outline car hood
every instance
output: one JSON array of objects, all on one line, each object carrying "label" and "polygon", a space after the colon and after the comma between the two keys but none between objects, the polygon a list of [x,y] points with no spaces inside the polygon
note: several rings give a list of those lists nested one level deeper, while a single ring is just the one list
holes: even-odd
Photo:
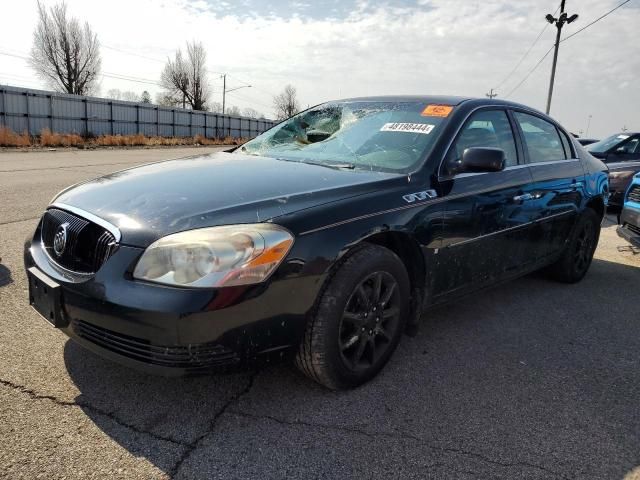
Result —
[{"label": "car hood", "polygon": [[303,209],[380,189],[380,183],[403,175],[359,170],[341,170],[321,166],[239,154],[215,153],[155,163],[121,171],[74,186],[60,193],[53,203],[75,207],[108,221],[120,229],[123,244],[145,247],[162,236],[185,230],[225,224],[262,222]]}]

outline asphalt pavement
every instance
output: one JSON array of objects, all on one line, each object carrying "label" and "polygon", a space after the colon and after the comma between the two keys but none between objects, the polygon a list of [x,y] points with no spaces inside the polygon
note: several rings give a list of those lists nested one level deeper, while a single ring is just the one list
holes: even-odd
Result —
[{"label": "asphalt pavement", "polygon": [[22,244],[53,195],[68,184],[142,163],[211,151],[217,148],[182,149],[31,152],[0,152],[0,452],[0,478],[247,479],[287,478],[510,479],[640,479],[640,256],[615,235],[614,216],[607,216],[592,269],[581,284],[562,285],[535,274],[427,312],[417,338],[404,337],[391,362],[375,380],[351,392],[331,392],[319,387],[285,364],[243,374],[171,379],[140,374],[86,352],[50,326],[28,307],[26,278],[22,266]]}]

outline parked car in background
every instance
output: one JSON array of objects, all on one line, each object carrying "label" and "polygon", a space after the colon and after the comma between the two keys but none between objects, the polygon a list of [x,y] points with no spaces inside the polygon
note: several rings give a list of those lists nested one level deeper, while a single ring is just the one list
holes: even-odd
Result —
[{"label": "parked car in background", "polygon": [[640,171],[640,133],[629,133],[627,132],[613,135],[599,142],[590,145],[586,148],[591,154],[605,162],[609,168],[610,196],[609,205],[617,207],[621,207],[623,203],[623,197],[634,175]]},{"label": "parked car in background", "polygon": [[586,146],[596,143],[600,140],[596,139],[586,138],[577,138],[577,140],[581,145]]},{"label": "parked car in background", "polygon": [[581,148],[557,122],[534,109],[508,101],[434,96],[354,98],[322,104],[288,119],[230,153],[220,153],[156,163],[112,174],[65,189],[53,199],[24,249],[31,305],[49,322],[83,346],[107,358],[160,374],[189,374],[289,358],[310,378],[332,389],[355,387],[372,378],[386,363],[406,330],[413,332],[424,309],[545,267],[557,281],[578,283],[588,271],[598,241],[608,193],[606,166]]},{"label": "parked car in background", "polygon": [[619,221],[620,225],[617,230],[618,235],[623,238],[636,247],[640,247],[640,174],[636,174],[633,178],[624,198],[624,206]]}]

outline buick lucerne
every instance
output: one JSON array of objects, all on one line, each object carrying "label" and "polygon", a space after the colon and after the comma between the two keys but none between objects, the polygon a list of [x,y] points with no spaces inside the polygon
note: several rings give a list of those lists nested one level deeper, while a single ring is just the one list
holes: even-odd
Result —
[{"label": "buick lucerne", "polygon": [[218,371],[288,358],[312,379],[332,389],[355,387],[376,375],[392,355],[404,332],[413,334],[425,309],[464,294],[544,268],[551,277],[563,282],[578,282],[587,273],[596,247],[608,196],[607,167],[591,155],[553,119],[526,106],[498,100],[432,96],[360,98],[326,103],[309,109],[285,121],[233,151],[166,161],[125,170],[70,187],[54,197],[24,249],[31,304],[46,320],[86,348],[104,357],[154,373],[173,375]]}]

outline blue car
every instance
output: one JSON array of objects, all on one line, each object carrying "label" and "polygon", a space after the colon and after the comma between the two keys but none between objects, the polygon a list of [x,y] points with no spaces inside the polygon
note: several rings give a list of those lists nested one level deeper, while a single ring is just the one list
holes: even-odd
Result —
[{"label": "blue car", "polygon": [[640,247],[640,174],[636,174],[633,179],[626,193],[624,201],[624,207],[620,217],[620,225],[617,229],[618,235],[623,238],[636,247]]}]

